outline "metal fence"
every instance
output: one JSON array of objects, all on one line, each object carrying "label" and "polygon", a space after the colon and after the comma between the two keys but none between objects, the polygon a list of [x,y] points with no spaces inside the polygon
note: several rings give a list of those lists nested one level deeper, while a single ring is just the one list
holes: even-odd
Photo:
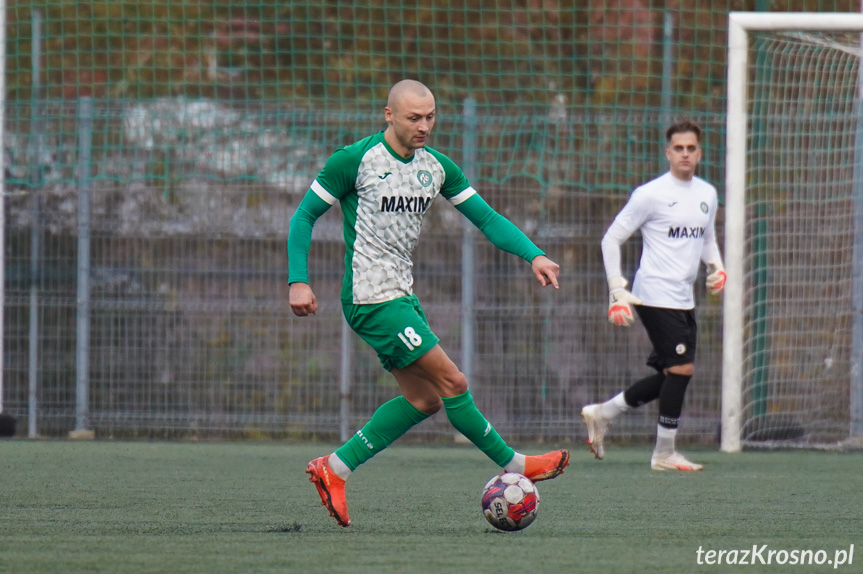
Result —
[{"label": "metal fence", "polygon": [[[694,116],[708,131],[700,174],[722,190],[727,16],[733,10],[860,11],[856,0],[536,2],[532,0],[295,2],[160,0],[142,1],[8,0],[5,15],[5,274],[3,410],[19,419],[19,435],[64,436],[71,430],[93,430],[98,437],[338,437],[351,432],[398,390],[373,353],[345,328],[337,299],[344,247],[337,207],[317,223],[309,267],[321,308],[315,318],[297,319],[287,307],[285,244],[290,216],[332,150],[383,128],[381,109],[391,83],[410,76],[429,84],[437,97],[438,125],[431,144],[457,161],[486,200],[523,229],[563,267],[559,293],[538,289],[526,263],[496,250],[443,201],[432,206],[415,258],[416,290],[445,349],[467,373],[480,408],[508,439],[582,440],[578,411],[585,402],[607,398],[646,372],[647,340],[640,327],[623,331],[607,325],[605,281],[599,239],[633,187],[664,170],[662,131],[672,116]],[[712,443],[719,422],[720,301],[706,298],[699,280],[699,369],[688,393],[683,438]],[[613,435],[620,441],[652,438],[656,411],[650,406],[620,420]],[[409,437],[450,440],[453,430],[441,414],[423,423]],[[632,272],[639,255],[638,237],[625,245],[624,262]]]},{"label": "metal fence", "polygon": [[[20,419],[19,435],[64,436],[72,430],[94,430],[97,437],[245,437],[336,438],[359,427],[380,403],[397,394],[397,387],[369,348],[345,328],[338,302],[344,251],[338,207],[323,217],[315,228],[309,268],[321,309],[315,318],[294,318],[287,303],[285,241],[292,212],[332,150],[384,126],[379,115],[323,115],[271,106],[176,99],[135,102],[82,99],[78,101],[7,106],[9,148],[6,205],[5,411]],[[482,411],[507,438],[522,440],[581,440],[580,408],[584,403],[609,397],[646,372],[647,340],[641,329],[615,329],[605,321],[607,300],[599,240],[632,187],[660,171],[662,116],[584,112],[561,120],[539,112],[526,116],[476,116],[468,100],[441,118],[433,145],[460,163],[486,201],[521,227],[562,266],[560,292],[539,289],[526,262],[497,250],[478,234],[467,230],[462,216],[442,200],[432,205],[415,258],[416,291],[444,348],[469,372],[471,388]],[[699,370],[687,399],[685,433],[690,440],[714,442],[719,418],[720,304],[706,298],[699,280]],[[708,116],[698,118],[709,132],[703,176],[717,181],[721,172],[721,118]],[[614,433],[620,440],[641,440],[653,436],[655,411],[649,407],[621,420]],[[454,431],[442,415],[423,423],[411,436],[450,440]],[[624,249],[624,262],[632,271],[640,252],[636,237]],[[16,148],[41,161],[16,162]]]}]

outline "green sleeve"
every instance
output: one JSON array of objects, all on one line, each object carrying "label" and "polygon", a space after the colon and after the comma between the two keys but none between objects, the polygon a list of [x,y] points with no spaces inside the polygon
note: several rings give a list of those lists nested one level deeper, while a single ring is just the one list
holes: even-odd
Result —
[{"label": "green sleeve", "polygon": [[459,193],[470,187],[470,183],[461,169],[450,158],[434,149],[426,146],[426,150],[434,156],[441,165],[444,171],[445,177],[444,183],[440,191],[441,195],[448,200],[451,199]]},{"label": "green sleeve", "polygon": [[492,209],[477,193],[455,207],[462,213],[499,249],[515,254],[529,262],[539,255],[546,255],[522,231],[506,218]]},{"label": "green sleeve", "polygon": [[324,214],[335,201],[342,199],[354,190],[358,166],[366,149],[382,136],[375,135],[347,147],[338,149],[332,154],[304,197],[291,220],[287,245],[288,259],[288,283],[303,282],[308,284],[308,259],[313,227],[318,218]]},{"label": "green sleeve", "polygon": [[308,283],[308,258],[312,235],[312,230],[316,220],[329,209],[330,205],[309,189],[301,202],[291,220],[287,244],[288,260],[288,282],[293,283],[297,282]]}]

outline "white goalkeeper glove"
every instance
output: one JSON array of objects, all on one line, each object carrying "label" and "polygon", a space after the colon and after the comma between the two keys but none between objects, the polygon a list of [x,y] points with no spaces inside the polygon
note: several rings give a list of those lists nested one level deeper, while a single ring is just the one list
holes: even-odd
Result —
[{"label": "white goalkeeper glove", "polygon": [[627,280],[620,276],[608,277],[609,297],[609,303],[608,318],[610,322],[618,326],[622,326],[627,327],[633,324],[634,318],[631,305],[639,305],[643,302],[627,290],[626,291]]},{"label": "white goalkeeper glove", "polygon": [[720,261],[707,262],[707,269],[708,275],[706,279],[706,286],[710,294],[717,295],[723,291],[727,278],[727,277],[722,264]]}]

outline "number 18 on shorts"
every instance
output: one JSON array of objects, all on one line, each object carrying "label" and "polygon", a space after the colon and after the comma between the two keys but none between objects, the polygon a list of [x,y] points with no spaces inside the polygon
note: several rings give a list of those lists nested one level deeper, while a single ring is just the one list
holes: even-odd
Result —
[{"label": "number 18 on shorts", "polygon": [[415,294],[383,303],[359,305],[343,304],[343,310],[347,321],[351,328],[376,351],[383,367],[388,370],[405,367],[415,361],[439,343],[439,339],[430,328],[423,310]]}]

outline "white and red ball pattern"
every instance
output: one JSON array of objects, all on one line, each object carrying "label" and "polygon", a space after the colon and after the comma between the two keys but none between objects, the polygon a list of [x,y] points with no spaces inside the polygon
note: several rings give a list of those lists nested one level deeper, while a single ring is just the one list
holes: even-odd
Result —
[{"label": "white and red ball pattern", "polygon": [[526,477],[518,473],[509,472],[495,476],[487,483],[483,490],[481,506],[484,516],[491,525],[503,531],[516,531],[524,529],[534,521],[538,512],[540,499],[538,491],[534,483]]}]

